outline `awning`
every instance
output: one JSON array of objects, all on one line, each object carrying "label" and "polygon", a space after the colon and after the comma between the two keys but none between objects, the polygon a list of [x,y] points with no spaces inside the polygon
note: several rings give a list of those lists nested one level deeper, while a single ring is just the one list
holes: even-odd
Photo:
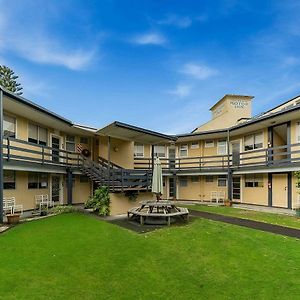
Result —
[{"label": "awning", "polygon": [[175,136],[167,135],[153,131],[116,121],[98,130],[97,134],[104,136],[109,136],[115,138],[147,144],[156,144],[165,143],[169,142],[176,141],[177,138]]}]

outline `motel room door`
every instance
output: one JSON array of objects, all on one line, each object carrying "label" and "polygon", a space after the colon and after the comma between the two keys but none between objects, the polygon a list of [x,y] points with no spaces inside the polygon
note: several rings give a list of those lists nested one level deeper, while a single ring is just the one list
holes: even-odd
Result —
[{"label": "motel room door", "polygon": [[58,203],[63,204],[63,191],[62,180],[62,176],[60,175],[55,174],[51,175],[51,198],[56,204]]},{"label": "motel room door", "polygon": [[53,148],[52,151],[52,162],[57,163],[61,162],[60,161],[60,156],[59,158],[60,153],[59,148],[60,150],[61,139],[60,137],[55,135],[51,135],[51,147]]},{"label": "motel room door", "polygon": [[288,174],[272,174],[272,206],[276,207],[280,207],[287,208],[288,206]]},{"label": "motel room door", "polygon": [[232,181],[232,195],[233,201],[241,202],[241,177],[239,176],[233,176]]},{"label": "motel room door", "polygon": [[238,141],[233,141],[231,142],[232,154],[232,165],[235,166],[239,166],[240,164],[240,140],[236,140]]}]

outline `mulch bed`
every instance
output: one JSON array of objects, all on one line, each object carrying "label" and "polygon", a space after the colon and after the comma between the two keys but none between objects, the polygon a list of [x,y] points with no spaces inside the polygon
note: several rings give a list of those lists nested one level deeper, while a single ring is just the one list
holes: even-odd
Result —
[{"label": "mulch bed", "polygon": [[189,210],[190,214],[190,216],[199,217],[216,221],[218,221],[231,224],[249,228],[263,231],[272,233],[300,239],[300,231],[299,229],[289,228],[284,226],[276,225],[271,224],[257,221],[250,220],[234,217],[226,216],[218,214],[206,212],[191,210]]}]

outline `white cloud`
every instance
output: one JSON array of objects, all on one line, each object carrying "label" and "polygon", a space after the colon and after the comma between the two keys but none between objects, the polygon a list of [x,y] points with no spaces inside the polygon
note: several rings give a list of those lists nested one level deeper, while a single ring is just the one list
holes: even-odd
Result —
[{"label": "white cloud", "polygon": [[182,84],[178,84],[176,88],[175,89],[168,92],[168,93],[176,96],[180,98],[183,98],[189,96],[191,92],[191,86],[189,85]]},{"label": "white cloud", "polygon": [[196,79],[198,79],[203,80],[218,74],[218,71],[212,68],[202,64],[190,63],[186,63],[180,71],[182,73],[190,76]]},{"label": "white cloud", "polygon": [[138,35],[135,36],[131,41],[136,44],[143,45],[163,45],[168,42],[167,41],[167,40],[162,34],[153,32],[152,33],[150,32],[151,33],[146,33]]},{"label": "white cloud", "polygon": [[188,16],[180,16],[173,14],[169,14],[166,18],[159,21],[157,23],[161,25],[171,25],[175,26],[179,28],[187,28],[191,26],[192,24],[192,19]]},{"label": "white cloud", "polygon": [[36,20],[33,17],[28,19],[22,15],[22,22],[16,22],[15,20],[19,18],[18,10],[14,11],[11,7],[0,11],[0,47],[1,55],[4,57],[6,52],[13,53],[29,61],[45,64],[62,66],[72,70],[80,70],[85,68],[91,64],[95,57],[97,47],[93,45],[80,46],[84,44],[82,43],[70,42],[47,30],[47,16],[45,16],[42,23],[40,19],[42,15]]}]

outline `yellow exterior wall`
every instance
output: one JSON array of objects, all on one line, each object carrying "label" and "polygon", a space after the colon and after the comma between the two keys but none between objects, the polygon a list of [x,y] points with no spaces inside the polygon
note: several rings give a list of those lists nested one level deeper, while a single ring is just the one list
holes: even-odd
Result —
[{"label": "yellow exterior wall", "polygon": [[47,194],[50,196],[50,185],[49,183],[50,181],[48,177],[48,188],[38,189],[28,189],[28,172],[26,172],[16,171],[16,189],[12,190],[4,190],[4,197],[15,197],[16,201],[16,204],[22,204],[24,210],[30,210],[35,208],[35,197],[36,195]]},{"label": "yellow exterior wall", "polygon": [[131,208],[135,207],[140,206],[139,202],[142,201],[150,200],[154,200],[154,195],[150,192],[146,192],[144,193],[139,193],[136,201],[131,201],[122,193],[110,193],[110,199],[111,203],[110,207],[111,211],[111,215],[125,214]]},{"label": "yellow exterior wall", "polygon": [[268,176],[267,174],[263,174],[263,187],[245,187],[245,182],[244,177],[241,185],[242,189],[242,202],[245,203],[260,205],[268,205]]},{"label": "yellow exterior wall", "polygon": [[[129,141],[126,141],[114,138],[111,138],[110,147],[110,157],[112,162],[124,168],[133,169],[134,167],[134,159],[133,155],[134,151],[134,143]],[[108,138],[106,137],[100,137],[99,148],[99,156],[104,157],[102,158],[108,159]]]}]

